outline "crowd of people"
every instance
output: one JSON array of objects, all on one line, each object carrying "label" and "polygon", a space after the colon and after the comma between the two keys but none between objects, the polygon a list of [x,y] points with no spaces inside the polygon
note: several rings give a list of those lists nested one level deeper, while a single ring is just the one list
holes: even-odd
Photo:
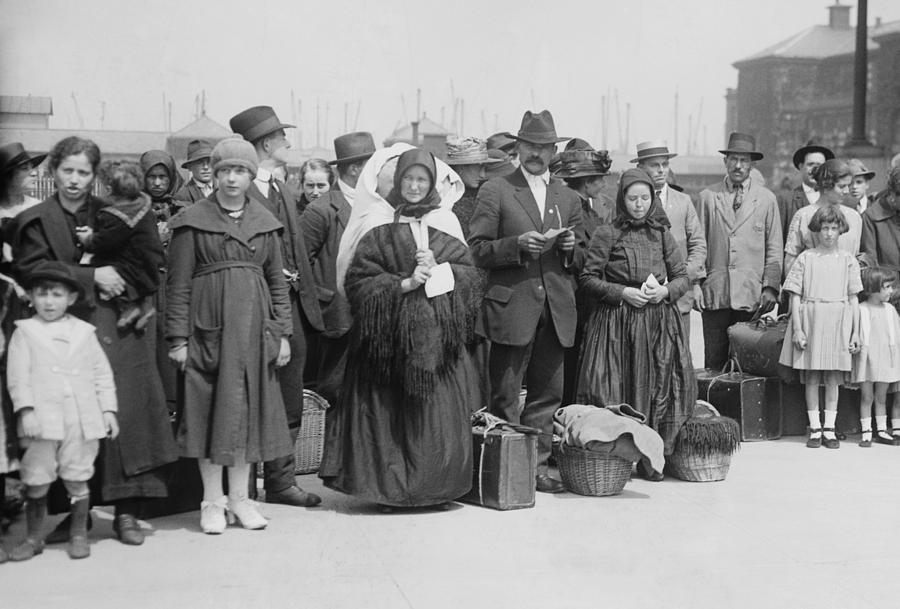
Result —
[{"label": "crowd of people", "polygon": [[[873,173],[857,160],[838,160],[830,149],[810,143],[792,158],[804,183],[783,197],[769,191],[752,165],[763,157],[752,134],[732,133],[723,151],[724,177],[693,199],[675,183],[669,165],[675,154],[663,139],[638,143],[632,168],[621,168],[614,200],[603,192],[612,159],[582,139],[558,136],[551,112],[525,112],[518,133],[448,140],[446,159],[403,142],[378,150],[370,133],[356,131],[334,139],[336,160],[311,159],[301,167],[299,192],[287,184],[279,152],[288,146],[284,124],[269,106],[253,106],[230,119],[234,137],[190,143],[181,173],[170,153],[151,149],[134,162],[102,159],[97,145],[77,136],[59,141],[47,155],[30,155],[20,142],[0,146],[3,414],[0,420],[0,474],[17,475],[25,486],[26,537],[0,546],[0,562],[33,558],[49,543],[66,542],[72,559],[89,556],[90,506],[114,506],[114,532],[124,544],[142,544],[141,506],[170,492],[166,471],[180,459],[196,459],[201,479],[200,530],[221,535],[232,522],[250,530],[267,527],[254,499],[254,464],[262,463],[265,502],[315,508],[322,498],[296,485],[293,448],[302,420],[304,386],[312,386],[329,402],[320,475],[326,486],[375,504],[384,512],[411,507],[445,509],[472,485],[471,414],[479,408],[538,431],[536,491],[556,494],[565,488],[549,471],[554,412],[564,404],[632,405],[661,437],[668,456],[693,409],[697,391],[690,345],[690,310],[702,313],[705,366],[720,369],[728,359],[728,327],[780,308],[791,315],[780,362],[798,370],[806,389],[810,447],[839,447],[835,424],[838,386],[853,383],[861,388],[861,446],[900,444],[900,407],[887,422],[887,394],[900,386],[895,280],[900,261],[900,168],[891,169],[885,191],[868,193]],[[42,203],[27,195],[44,156],[57,191]],[[44,525],[48,512],[68,514],[49,535]],[[662,480],[663,472],[638,468],[648,480]],[[820,387],[825,387],[824,422],[820,410]]]}]

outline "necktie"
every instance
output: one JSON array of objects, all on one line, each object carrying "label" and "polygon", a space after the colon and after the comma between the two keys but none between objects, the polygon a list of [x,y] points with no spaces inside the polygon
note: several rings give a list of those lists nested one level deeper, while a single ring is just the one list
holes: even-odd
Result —
[{"label": "necktie", "polygon": [[735,186],[735,191],[733,203],[733,208],[736,213],[740,208],[742,204],[743,200],[743,191],[741,186]]}]

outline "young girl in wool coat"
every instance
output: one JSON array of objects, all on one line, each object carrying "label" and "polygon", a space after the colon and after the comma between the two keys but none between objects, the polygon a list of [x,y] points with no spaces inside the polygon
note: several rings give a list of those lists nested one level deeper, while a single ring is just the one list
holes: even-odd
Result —
[{"label": "young girl in wool coat", "polygon": [[[858,325],[859,313],[857,295],[862,289],[858,262],[854,256],[837,248],[838,237],[849,229],[843,214],[834,206],[825,206],[816,211],[809,223],[809,228],[816,236],[817,246],[801,253],[792,266],[782,289],[790,294],[791,322],[785,336],[780,362],[800,371],[800,379],[804,383],[810,431],[807,446],[815,449],[823,445],[836,450],[840,445],[834,430],[837,412],[838,388],[847,378],[851,369],[851,355],[859,350]],[[824,428],[819,420],[819,386],[825,386],[825,405]]]},{"label": "young girl in wool coat", "polygon": [[892,420],[893,436],[887,431],[886,398],[890,384],[900,380],[900,316],[889,301],[894,290],[894,273],[882,267],[873,267],[864,270],[862,274],[866,300],[859,305],[859,325],[860,351],[853,356],[852,369],[852,382],[860,384],[860,420],[862,432],[860,447],[871,447],[873,438],[872,429],[872,405],[874,399],[875,409],[876,433],[873,439],[878,443],[890,445],[900,445],[900,401],[895,398],[892,408]]}]

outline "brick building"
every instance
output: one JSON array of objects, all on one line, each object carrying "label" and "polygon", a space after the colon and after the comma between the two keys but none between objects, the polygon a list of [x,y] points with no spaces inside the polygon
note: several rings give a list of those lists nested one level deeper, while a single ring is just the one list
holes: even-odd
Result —
[{"label": "brick building", "polygon": [[[773,177],[776,183],[794,171],[790,159],[793,151],[812,137],[837,151],[851,138],[852,125],[855,28],[850,25],[851,6],[836,3],[828,8],[828,24],[812,26],[787,39],[733,64],[738,71],[738,87],[728,90],[726,97],[726,131],[737,130],[755,134],[760,148],[767,156],[758,166],[764,175]],[[900,152],[900,20],[883,24],[878,20],[868,30],[869,61],[867,127],[869,141],[883,150],[886,158]]]}]

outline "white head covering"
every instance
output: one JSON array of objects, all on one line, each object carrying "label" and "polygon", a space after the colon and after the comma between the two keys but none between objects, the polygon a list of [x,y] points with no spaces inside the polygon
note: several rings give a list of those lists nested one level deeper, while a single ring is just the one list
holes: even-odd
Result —
[{"label": "white head covering", "polygon": [[[377,191],[378,175],[387,162],[415,147],[405,143],[396,143],[390,147],[377,150],[367,162],[362,171],[357,185],[356,196],[348,224],[343,233],[336,262],[337,282],[338,291],[343,294],[345,277],[359,242],[365,234],[377,227],[394,222],[395,209]],[[466,243],[458,218],[452,211],[452,207],[464,194],[465,187],[459,176],[442,160],[435,158],[437,191],[441,199],[440,207],[424,215],[419,219],[401,216],[398,222],[410,224],[414,237],[418,239],[419,224],[437,229]]]}]

